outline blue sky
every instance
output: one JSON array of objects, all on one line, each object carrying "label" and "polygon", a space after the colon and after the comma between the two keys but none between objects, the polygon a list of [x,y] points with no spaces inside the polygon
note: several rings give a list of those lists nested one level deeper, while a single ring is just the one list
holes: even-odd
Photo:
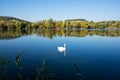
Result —
[{"label": "blue sky", "polygon": [[56,20],[74,19],[79,19],[77,18],[83,19],[83,18],[88,20],[91,21],[91,20],[95,21],[112,20],[120,20],[120,0],[0,0],[0,16],[11,16],[26,20],[31,21],[38,21],[40,20],[52,18]]}]

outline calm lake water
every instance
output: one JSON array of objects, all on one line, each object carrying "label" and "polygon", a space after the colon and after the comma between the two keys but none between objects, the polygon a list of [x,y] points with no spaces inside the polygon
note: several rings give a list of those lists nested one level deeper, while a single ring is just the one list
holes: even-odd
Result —
[{"label": "calm lake water", "polygon": [[[36,69],[43,69],[43,74],[42,72],[40,76],[46,78],[40,80],[120,80],[120,31],[116,30],[109,30],[111,31],[105,30],[67,30],[62,30],[58,31],[54,30],[44,30],[40,31],[35,30],[31,31],[0,31],[0,53],[1,61],[2,63],[2,58],[5,58],[10,61],[4,69],[2,66],[5,65],[1,63],[0,66],[1,69],[0,74],[1,77],[5,77],[5,80],[15,80],[17,74],[21,74],[21,77],[20,75],[18,76],[20,80],[26,80],[27,77],[28,79],[29,80],[37,80],[37,74]],[[63,44],[66,43],[66,51],[64,52],[59,52],[57,48],[57,47],[65,45]],[[19,60],[19,70],[15,64],[17,58],[15,57],[19,55],[22,55]],[[45,79],[48,77],[49,77],[49,79]],[[20,78],[25,78],[23,79]]]}]

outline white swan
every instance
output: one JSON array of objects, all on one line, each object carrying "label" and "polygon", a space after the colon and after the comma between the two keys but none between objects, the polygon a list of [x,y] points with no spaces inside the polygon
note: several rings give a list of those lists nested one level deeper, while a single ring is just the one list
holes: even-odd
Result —
[{"label": "white swan", "polygon": [[66,44],[64,44],[64,47],[57,47],[59,52],[63,52],[66,51]]},{"label": "white swan", "polygon": [[64,56],[66,56],[66,44],[64,44],[64,47],[57,47],[59,52],[62,52],[60,53],[64,52]]}]

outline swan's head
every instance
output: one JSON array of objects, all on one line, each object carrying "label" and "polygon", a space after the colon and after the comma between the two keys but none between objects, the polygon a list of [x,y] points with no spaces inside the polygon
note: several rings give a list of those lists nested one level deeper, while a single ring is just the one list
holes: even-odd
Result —
[{"label": "swan's head", "polygon": [[65,42],[64,44],[64,48],[66,46]]}]

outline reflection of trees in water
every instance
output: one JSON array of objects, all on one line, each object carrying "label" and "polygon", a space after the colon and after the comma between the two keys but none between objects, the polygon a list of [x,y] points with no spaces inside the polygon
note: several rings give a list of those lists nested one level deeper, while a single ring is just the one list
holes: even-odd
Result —
[{"label": "reflection of trees in water", "polygon": [[0,39],[9,39],[18,38],[18,37],[30,35],[35,34],[38,36],[46,37],[52,39],[54,37],[59,36],[59,37],[63,36],[67,37],[71,36],[76,37],[84,37],[89,35],[90,36],[96,35],[99,36],[104,36],[115,37],[119,37],[120,35],[120,30],[86,30],[88,29],[84,30],[62,30],[64,29],[60,30],[48,29],[47,30],[43,29],[37,30],[33,29],[35,30],[1,30],[0,33]]}]

